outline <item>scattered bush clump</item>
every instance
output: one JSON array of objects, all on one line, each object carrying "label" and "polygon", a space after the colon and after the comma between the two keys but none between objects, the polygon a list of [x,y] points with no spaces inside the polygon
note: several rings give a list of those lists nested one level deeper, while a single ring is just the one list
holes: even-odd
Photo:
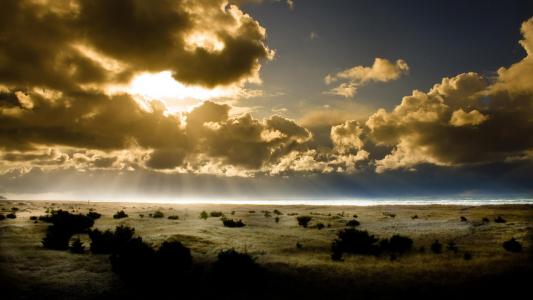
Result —
[{"label": "scattered bush clump", "polygon": [[430,248],[433,253],[438,254],[442,253],[442,244],[437,240],[436,240],[431,244]]},{"label": "scattered bush clump", "polygon": [[30,216],[30,220],[34,221],[38,219],[38,217],[36,216]]},{"label": "scattered bush clump", "polygon": [[74,239],[69,248],[70,252],[78,254],[83,254],[85,250],[85,247],[79,238],[75,238],[77,239]]},{"label": "scattered bush clump", "polygon": [[212,211],[211,213],[210,211],[210,216],[213,217],[222,217],[223,215],[223,213],[219,211]]},{"label": "scattered bush clump", "polygon": [[356,227],[360,225],[360,222],[354,219],[349,221],[346,224],[347,227]]},{"label": "scattered bush clump", "polygon": [[259,266],[256,262],[254,257],[247,253],[240,253],[233,249],[230,249],[225,251],[221,251],[218,255],[217,260],[213,266],[216,274],[224,276],[223,278],[230,280],[251,280],[250,275],[259,272]]},{"label": "scattered bush clump", "polygon": [[172,215],[168,216],[168,219],[173,220],[178,220],[179,218],[179,216],[177,215]]},{"label": "scattered bush clump", "polygon": [[273,212],[275,214],[279,216],[279,215],[283,215],[283,214],[280,210],[276,209],[274,209]]},{"label": "scattered bush clump", "polygon": [[246,225],[241,221],[243,220],[238,220],[236,221],[232,219],[223,219],[222,221],[224,226],[227,227],[234,228],[239,227],[243,227]]},{"label": "scattered bush clump", "polygon": [[[181,272],[186,271],[190,269],[192,265],[192,258],[190,249],[184,246],[181,242],[177,241],[164,241],[160,246],[155,255],[155,257],[158,269],[164,273],[171,275],[176,272]],[[171,278],[173,276],[168,276]]]},{"label": "scattered bush clump", "polygon": [[119,211],[113,215],[113,218],[116,219],[126,218],[129,216],[122,210],[120,211]]},{"label": "scattered bush clump", "polygon": [[411,250],[413,245],[413,241],[411,238],[404,236],[398,235],[394,235],[389,240],[385,239],[380,242],[380,246],[382,251],[386,251],[394,253],[401,254],[405,253]]},{"label": "scattered bush clump", "polygon": [[302,249],[303,247],[303,245],[299,242],[296,243],[296,248],[298,249]]},{"label": "scattered bush clump", "polygon": [[7,217],[3,214],[0,214],[0,220],[5,220],[6,218]]},{"label": "scattered bush clump", "polygon": [[521,252],[522,250],[522,246],[514,237],[509,240],[504,242],[503,244],[503,248],[508,251],[511,252],[516,252],[514,253]]},{"label": "scattered bush clump", "polygon": [[352,228],[348,228],[338,232],[337,237],[332,244],[332,259],[337,260],[341,260],[344,253],[355,254],[370,254],[375,255],[379,253],[379,246],[376,244],[378,240],[374,235],[370,235],[367,231],[363,231]]},{"label": "scattered bush clump", "polygon": [[60,210],[52,210],[50,214],[40,219],[46,222],[52,223],[52,225],[48,227],[46,236],[42,241],[42,243],[45,248],[57,250],[65,250],[69,248],[69,243],[71,238],[74,234],[87,232],[88,229],[94,225],[94,220],[82,214],[72,214],[66,211]]},{"label": "scattered bush clump", "polygon": [[298,216],[297,219],[299,225],[305,228],[309,227],[308,226],[308,223],[311,221],[312,217],[308,216]]},{"label": "scattered bush clump", "polygon": [[494,222],[499,223],[505,223],[506,221],[505,219],[500,216],[498,216],[494,221]]},{"label": "scattered bush clump", "polygon": [[382,214],[385,216],[393,218],[395,218],[396,214],[388,212],[383,212]]},{"label": "scattered bush clump", "polygon": [[92,253],[99,254],[109,254],[115,252],[117,252],[124,247],[127,242],[133,238],[134,233],[135,229],[131,227],[122,225],[116,227],[114,233],[110,230],[103,231],[96,229],[89,231],[89,236],[91,240],[90,249]]},{"label": "scattered bush clump", "polygon": [[86,216],[94,220],[101,218],[102,215],[100,213],[92,211],[90,211]]},{"label": "scattered bush clump", "polygon": [[8,213],[6,216],[6,218],[13,219],[17,218],[16,217],[16,214],[14,213]]},{"label": "scattered bush clump", "polygon": [[116,251],[111,254],[110,260],[113,272],[114,272],[126,280],[145,282],[151,274],[158,274],[154,271],[155,251],[150,245],[143,241],[141,237],[135,237],[127,241]]},{"label": "scattered bush clump", "polygon": [[482,219],[483,224],[484,223],[489,223],[490,222],[489,218],[485,217]]},{"label": "scattered bush clump", "polygon": [[152,214],[152,218],[162,218],[164,217],[164,213],[160,211],[157,211]]},{"label": "scattered bush clump", "polygon": [[207,212],[206,211],[202,211],[200,215],[200,218],[206,220],[209,216]]},{"label": "scattered bush clump", "polygon": [[275,217],[275,222],[278,223],[279,223],[280,219],[280,217]]},{"label": "scattered bush clump", "polygon": [[265,211],[264,214],[265,218],[266,216],[267,218],[272,216],[270,212],[269,211]]},{"label": "scattered bush clump", "polygon": [[454,252],[456,254],[458,253],[459,249],[455,242],[453,241],[449,241],[447,245],[447,250],[450,251]]},{"label": "scattered bush clump", "polygon": [[469,252],[465,252],[463,256],[463,259],[466,260],[471,260],[472,258],[472,254]]},{"label": "scattered bush clump", "polygon": [[322,223],[317,223],[316,226],[317,229],[320,230],[324,228],[326,226]]},{"label": "scattered bush clump", "polygon": [[467,222],[467,218],[463,216],[460,217],[461,222]]},{"label": "scattered bush clump", "polygon": [[412,219],[415,220],[413,219],[418,219],[419,218],[418,215],[414,214],[416,215],[414,215],[410,218]]}]

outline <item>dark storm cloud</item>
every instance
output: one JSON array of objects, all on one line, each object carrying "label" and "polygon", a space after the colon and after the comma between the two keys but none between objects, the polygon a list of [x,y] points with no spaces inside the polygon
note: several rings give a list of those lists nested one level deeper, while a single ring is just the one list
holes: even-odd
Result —
[{"label": "dark storm cloud", "polygon": [[[99,85],[126,81],[135,73],[146,71],[156,72],[170,70],[178,81],[189,84],[196,84],[210,87],[230,84],[246,80],[257,80],[260,60],[271,57],[272,53],[265,45],[265,30],[253,19],[234,6],[223,5],[225,1],[192,1],[182,0],[148,1],[120,0],[114,1],[74,0],[54,1],[3,0],[0,12],[0,83],[14,87],[38,86],[64,90],[72,90],[84,85]],[[213,44],[220,44],[219,48],[213,48]]]}]

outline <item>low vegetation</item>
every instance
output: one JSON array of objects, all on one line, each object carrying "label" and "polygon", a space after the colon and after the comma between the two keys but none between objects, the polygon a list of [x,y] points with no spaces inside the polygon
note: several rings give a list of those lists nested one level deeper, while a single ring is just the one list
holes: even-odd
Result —
[{"label": "low vegetation", "polygon": [[360,225],[360,222],[357,220],[354,219],[349,221],[346,223],[347,228],[348,227],[356,227]]},{"label": "low vegetation", "polygon": [[211,213],[210,211],[210,216],[213,217],[223,217],[223,213],[220,211],[212,211]]},{"label": "low vegetation", "polygon": [[151,217],[154,218],[162,218],[164,217],[164,213],[160,211],[155,211],[152,215]]},{"label": "low vegetation", "polygon": [[504,242],[502,245],[505,250],[511,252],[517,253],[522,251],[522,246],[520,242],[518,242],[514,237],[509,240]]},{"label": "low vegetation", "polygon": [[45,248],[57,250],[65,250],[69,248],[69,243],[71,238],[74,234],[87,232],[88,229],[94,225],[94,220],[87,216],[80,214],[74,214],[61,210],[52,210],[51,213],[45,216],[41,216],[39,219],[52,224],[52,225],[48,227],[46,236],[42,241],[42,243]]},{"label": "low vegetation", "polygon": [[114,220],[115,219],[119,219],[126,218],[129,216],[122,210],[117,212],[113,215]]},{"label": "low vegetation", "polygon": [[234,228],[239,227],[243,227],[246,225],[241,221],[243,220],[238,220],[236,221],[232,219],[222,219],[223,225],[226,227]]},{"label": "low vegetation", "polygon": [[312,217],[308,216],[299,216],[296,218],[299,225],[305,228],[307,228],[310,221],[311,221]]}]

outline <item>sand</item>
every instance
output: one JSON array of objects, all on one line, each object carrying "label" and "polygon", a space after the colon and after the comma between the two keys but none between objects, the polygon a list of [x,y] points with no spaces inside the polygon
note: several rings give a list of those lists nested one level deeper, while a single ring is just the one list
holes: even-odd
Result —
[{"label": "sand", "polygon": [[[0,201],[0,208],[4,215],[14,207],[18,208],[17,218],[0,221],[0,270],[4,283],[9,285],[15,298],[32,298],[32,291],[46,290],[59,298],[79,295],[105,295],[123,287],[123,283],[111,270],[107,256],[89,254],[77,255],[66,252],[43,249],[41,241],[49,224],[31,221],[30,216],[44,215],[47,209],[61,209],[76,213],[86,213],[93,210],[104,215],[95,222],[94,228],[113,229],[118,225],[127,225],[135,228],[135,233],[156,247],[168,238],[178,240],[191,249],[194,261],[205,263],[214,261],[219,251],[231,248],[253,254],[259,264],[267,268],[285,270],[289,272],[309,272],[318,278],[347,278],[370,285],[376,282],[415,285],[419,282],[453,282],[530,268],[531,233],[533,229],[533,205],[469,206],[438,205],[424,206],[309,206],[154,204],[130,203],[66,202],[38,201]],[[384,257],[347,255],[342,263],[331,260],[330,246],[336,235],[355,214],[361,225],[357,227],[385,239],[397,233],[414,239],[414,250],[394,260]],[[240,228],[225,228],[219,218],[211,217],[205,220],[199,217],[201,212],[222,211],[227,218],[243,221],[247,226]],[[502,243],[513,237],[521,242],[525,249],[522,253],[510,253],[503,249]],[[443,254],[433,254],[429,249],[433,240],[439,240],[444,246]],[[299,214],[313,217],[308,228],[299,227],[296,218]],[[123,209],[130,217],[122,219],[113,219],[112,214]],[[458,246],[459,252],[445,250],[451,240]],[[78,235],[88,248],[90,241],[87,235]],[[163,212],[164,218],[148,217],[156,211]],[[494,223],[496,216],[502,216],[506,223]],[[473,255],[471,260],[464,260],[465,251]],[[178,220],[166,219],[171,215],[178,215]],[[315,227],[320,222],[326,226],[320,230]],[[279,210],[282,214],[277,216],[273,210]],[[483,222],[482,218],[488,218],[490,222]],[[468,221],[460,221],[463,215]]]}]

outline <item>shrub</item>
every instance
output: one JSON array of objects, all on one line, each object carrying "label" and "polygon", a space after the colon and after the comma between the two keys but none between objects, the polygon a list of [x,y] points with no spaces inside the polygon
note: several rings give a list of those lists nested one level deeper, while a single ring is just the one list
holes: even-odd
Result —
[{"label": "shrub", "polygon": [[255,263],[255,258],[247,253],[240,253],[233,249],[228,250],[219,252],[217,260],[214,264],[214,271],[220,275],[224,275],[224,279],[239,280],[248,280],[252,279],[249,276],[259,271],[259,266]]},{"label": "shrub", "polygon": [[6,218],[13,219],[17,218],[16,217],[16,214],[14,213],[8,213],[6,216]]},{"label": "shrub", "polygon": [[19,208],[17,207],[13,207],[12,206],[11,211],[15,212],[19,211]]},{"label": "shrub", "polygon": [[440,254],[442,251],[442,244],[437,240],[436,240],[431,244],[430,248],[432,252],[436,254]]},{"label": "shrub", "polygon": [[114,220],[115,219],[127,218],[128,216],[123,210],[121,210],[117,212],[113,215]]},{"label": "shrub", "polygon": [[413,219],[418,219],[419,218],[418,215],[414,214],[416,215],[414,215],[410,218],[412,219],[415,220]]},{"label": "shrub", "polygon": [[279,223],[280,219],[280,217],[275,217],[275,222],[278,223]]},{"label": "shrub", "polygon": [[141,218],[144,218],[144,214],[139,214],[140,219]]},{"label": "shrub", "polygon": [[156,211],[152,214],[152,218],[162,218],[164,217],[164,213],[160,211]]},{"label": "shrub", "polygon": [[309,227],[308,226],[308,224],[312,218],[313,217],[307,216],[298,216],[297,219],[299,225],[305,228]]},{"label": "shrub", "polygon": [[71,243],[69,251],[70,250],[73,253],[80,254],[84,253],[85,249],[84,245],[83,244],[79,238],[77,238]]},{"label": "shrub", "polygon": [[472,258],[472,254],[469,252],[465,252],[463,256],[463,259],[466,260],[471,260]]},{"label": "shrub", "polygon": [[94,225],[94,220],[81,214],[72,214],[66,211],[61,210],[53,211],[50,214],[40,219],[46,222],[52,223],[52,225],[48,227],[46,236],[42,241],[42,243],[45,248],[57,250],[65,250],[69,248],[69,242],[72,236],[77,233],[84,233],[91,227]]},{"label": "shrub", "polygon": [[463,216],[461,216],[460,219],[462,222],[467,222],[467,218]]},{"label": "shrub", "polygon": [[326,226],[322,223],[317,223],[316,226],[317,229],[320,230],[324,228]]},{"label": "shrub", "polygon": [[211,213],[210,211],[210,216],[213,217],[222,217],[223,215],[223,213],[219,211],[212,211]]},{"label": "shrub", "polygon": [[379,253],[379,246],[375,243],[379,240],[373,235],[370,235],[367,231],[363,231],[352,228],[348,228],[338,232],[337,237],[332,244],[332,258],[339,261],[342,257],[343,253],[358,254],[374,254],[374,255]]},{"label": "shrub", "polygon": [[516,252],[514,253],[521,252],[522,250],[522,246],[514,237],[509,240],[504,242],[503,244],[503,248],[508,251],[511,252]]},{"label": "shrub", "polygon": [[3,214],[0,214],[0,220],[5,220],[6,218],[7,217]]},{"label": "shrub", "polygon": [[222,221],[224,226],[227,227],[233,228],[238,227],[243,227],[246,225],[240,220],[235,221],[232,219],[223,219]]},{"label": "shrub", "polygon": [[386,240],[386,239],[381,241],[380,245],[382,250],[391,252],[401,254],[405,253],[411,250],[413,245],[413,241],[411,238],[404,236],[399,235],[395,235],[390,238],[391,239]]},{"label": "shrub", "polygon": [[145,282],[148,277],[152,274],[158,274],[154,272],[155,252],[153,248],[139,237],[137,237],[129,240],[119,249],[110,256],[110,260],[112,268],[112,271],[116,273],[124,279],[142,282]]},{"label": "shrub", "polygon": [[99,219],[102,215],[99,213],[92,211],[90,211],[86,216],[94,220]]},{"label": "shrub", "polygon": [[265,218],[266,216],[267,218],[272,216],[270,212],[269,211],[265,211],[264,214]]},{"label": "shrub", "polygon": [[253,214],[254,212],[255,214],[255,210],[250,210],[249,213]]},{"label": "shrub", "polygon": [[349,221],[346,224],[346,226],[351,227],[355,227],[360,225],[360,222],[354,219]]},{"label": "shrub", "polygon": [[48,227],[46,236],[43,238],[42,243],[44,248],[55,250],[65,250],[69,248],[69,243],[71,236],[72,238],[73,233],[60,227],[54,225]]},{"label": "shrub", "polygon": [[299,242],[296,243],[296,248],[298,249],[302,249],[303,247],[303,245]]},{"label": "shrub", "polygon": [[494,221],[494,222],[499,223],[504,223],[507,221],[500,216],[498,216]]},{"label": "shrub", "polygon": [[178,220],[179,218],[179,216],[177,215],[172,215],[167,217],[169,218],[167,219],[174,220]]},{"label": "shrub", "polygon": [[192,258],[190,249],[184,246],[181,242],[177,241],[164,241],[160,246],[155,255],[157,265],[159,269],[165,273],[169,274],[175,272],[182,272],[190,269],[192,265]]},{"label": "shrub", "polygon": [[488,223],[491,221],[486,217],[485,216],[482,220],[483,223]]},{"label": "shrub", "polygon": [[206,211],[202,211],[200,215],[200,218],[206,220],[209,216]]},{"label": "shrub", "polygon": [[134,233],[135,229],[127,226],[117,226],[114,232],[107,230],[103,232],[97,229],[89,231],[89,236],[91,240],[90,249],[92,253],[99,254],[107,253],[107,254],[119,251],[129,241],[133,238]]},{"label": "shrub", "polygon": [[388,212],[383,212],[382,214],[385,216],[393,218],[395,218],[396,214]]},{"label": "shrub", "polygon": [[280,211],[276,209],[274,209],[273,212],[275,214],[279,216],[279,215],[283,215],[284,214]]},{"label": "shrub", "polygon": [[358,216],[359,215],[355,214],[354,213],[353,218],[358,218]]}]

